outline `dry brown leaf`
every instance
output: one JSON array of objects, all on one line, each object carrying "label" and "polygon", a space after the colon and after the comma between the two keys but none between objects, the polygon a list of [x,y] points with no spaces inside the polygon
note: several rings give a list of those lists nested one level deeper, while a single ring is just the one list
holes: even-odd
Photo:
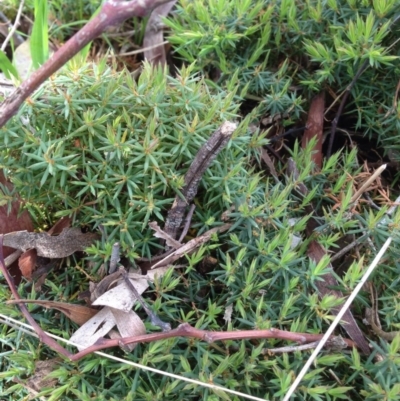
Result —
[{"label": "dry brown leaf", "polygon": [[91,282],[89,283],[90,297],[90,301],[93,302],[102,295],[117,284],[121,277],[121,275],[119,271],[118,271],[104,277],[99,283],[95,283]]},{"label": "dry brown leaf", "polygon": [[[105,292],[93,301],[92,305],[99,306],[108,306],[125,312],[129,312],[136,301],[136,297],[121,278],[116,286]],[[168,268],[167,266],[159,269],[151,270],[145,275],[134,273],[129,273],[129,277],[132,284],[140,295],[149,287],[148,281],[153,282],[156,276],[161,277],[164,275]],[[119,273],[115,272],[108,277],[112,278],[111,283],[115,283],[116,278]],[[104,282],[103,278],[102,282]]]},{"label": "dry brown leaf", "polygon": [[82,350],[92,345],[99,339],[107,335],[109,332],[116,324],[114,316],[112,313],[110,308],[103,308],[102,310],[98,311],[98,313],[89,320],[82,326],[71,336],[70,341],[78,345],[78,349]]},{"label": "dry brown leaf", "polygon": [[70,227],[72,222],[72,219],[68,217],[62,217],[61,219],[56,222],[50,230],[47,231],[48,235],[57,235],[61,234],[63,230]]},{"label": "dry brown leaf", "polygon": [[32,280],[32,274],[35,269],[36,259],[37,255],[35,249],[30,249],[22,254],[19,259],[18,262],[19,268],[21,272],[23,277],[30,281]]},{"label": "dry brown leaf", "polygon": [[[78,349],[81,350],[93,345],[97,340],[109,334],[113,338],[120,338],[145,334],[145,327],[139,316],[134,311],[124,312],[112,308],[106,307],[97,313],[98,314],[91,319],[74,333],[70,340],[74,343],[78,345]],[[117,326],[119,333],[114,330],[112,330],[114,326]],[[128,346],[129,350],[133,350],[134,347]]]},{"label": "dry brown leaf", "polygon": [[[136,302],[136,298],[133,293],[128,287],[125,282],[122,282],[115,287],[109,290],[102,295],[91,304],[97,306],[101,305],[104,306],[108,306],[125,312],[129,312],[132,308],[135,302]],[[130,280],[132,284],[140,295],[147,289],[149,285],[146,276],[141,276],[142,278],[134,280]]]},{"label": "dry brown leaf", "polygon": [[[133,311],[129,311],[129,313],[124,312],[117,309],[110,308],[114,316],[117,327],[121,338],[142,335],[146,333],[146,329],[144,324],[140,317]],[[126,346],[131,352],[137,344],[130,344]]]},{"label": "dry brown leaf", "polygon": [[92,308],[86,306],[71,304],[60,302],[40,300],[34,300],[22,299],[20,300],[11,300],[6,302],[7,304],[28,303],[32,303],[37,304],[50,309],[55,309],[61,312],[71,320],[81,326],[98,313],[99,311],[98,309]]},{"label": "dry brown leaf", "polygon": [[[1,202],[1,196],[2,192],[1,187],[4,186],[8,190],[12,190],[13,187],[11,183],[7,182],[2,171],[0,169],[0,234],[6,234],[10,232],[22,230],[33,231],[34,227],[30,216],[27,210],[20,214],[20,202],[17,196],[11,207],[10,211],[7,204]],[[18,267],[18,263],[15,262],[8,267],[10,273],[14,278],[15,284],[18,285],[21,279],[21,273]],[[5,258],[14,252],[14,249],[4,246],[3,250]]]}]

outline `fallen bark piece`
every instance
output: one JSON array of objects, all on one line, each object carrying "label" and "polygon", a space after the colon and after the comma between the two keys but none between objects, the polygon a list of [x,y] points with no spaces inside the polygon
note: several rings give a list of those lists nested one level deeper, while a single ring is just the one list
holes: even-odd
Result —
[{"label": "fallen bark piece", "polygon": [[307,143],[311,141],[315,136],[316,140],[315,145],[311,156],[312,160],[319,169],[322,167],[322,161],[323,157],[322,153],[323,137],[324,115],[325,107],[325,95],[324,90],[318,94],[312,99],[311,106],[308,115],[306,127],[302,141],[302,147],[303,149],[307,147]]},{"label": "fallen bark piece", "polygon": [[38,257],[39,256],[50,258],[64,258],[78,251],[82,251],[86,248],[93,244],[96,239],[99,239],[99,235],[95,233],[82,233],[80,229],[75,227],[73,228],[64,229],[59,236],[51,236],[46,233],[35,233],[24,231],[19,231],[10,233],[4,235],[3,244],[5,246],[24,251],[24,252],[30,249],[36,249]]}]

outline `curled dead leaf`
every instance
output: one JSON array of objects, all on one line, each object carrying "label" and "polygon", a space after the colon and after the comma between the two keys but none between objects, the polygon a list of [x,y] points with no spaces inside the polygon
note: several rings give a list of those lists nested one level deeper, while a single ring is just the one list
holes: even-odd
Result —
[{"label": "curled dead leaf", "polygon": [[32,280],[32,274],[35,269],[36,259],[37,255],[35,249],[30,249],[23,253],[20,257],[18,261],[18,264],[23,277],[30,281]]},{"label": "curled dead leaf", "polygon": [[81,326],[98,313],[99,311],[98,309],[92,308],[85,306],[79,305],[60,302],[40,300],[34,300],[23,299],[19,300],[11,300],[6,302],[7,304],[28,303],[33,303],[51,309],[55,309],[61,312],[71,320]]}]

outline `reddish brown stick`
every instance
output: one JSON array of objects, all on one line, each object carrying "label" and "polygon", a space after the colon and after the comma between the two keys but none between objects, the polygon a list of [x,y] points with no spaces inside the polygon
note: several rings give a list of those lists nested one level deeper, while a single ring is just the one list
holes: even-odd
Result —
[{"label": "reddish brown stick", "polygon": [[[255,339],[272,338],[297,342],[302,344],[310,342],[319,341],[323,336],[323,334],[295,333],[277,329],[259,330],[247,330],[223,332],[216,332],[198,329],[193,327],[187,323],[180,325],[175,329],[168,332],[164,332],[148,334],[121,339],[109,340],[104,338],[100,339],[93,345],[83,350],[72,356],[71,360],[75,361],[80,359],[89,354],[103,349],[136,343],[144,343],[156,341],[174,337],[185,337],[196,338],[211,343],[217,341],[232,340]],[[354,347],[355,343],[351,340],[343,339],[349,347]]]}]

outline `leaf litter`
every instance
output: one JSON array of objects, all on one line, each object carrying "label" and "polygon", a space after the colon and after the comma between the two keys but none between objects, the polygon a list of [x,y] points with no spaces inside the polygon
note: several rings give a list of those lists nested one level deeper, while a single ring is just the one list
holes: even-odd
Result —
[{"label": "leaf litter", "polygon": [[[116,325],[120,338],[141,335],[146,333],[145,325],[141,319],[132,309],[133,305],[137,302],[137,298],[122,279],[117,279],[119,271],[109,276],[105,277],[106,283],[110,286],[117,285],[105,291],[93,301],[92,305],[97,306],[105,306],[97,314],[90,319],[72,335],[70,340],[78,345],[79,350],[84,349],[96,343],[96,341],[108,334]],[[160,278],[166,273],[169,267],[163,267],[158,269],[149,271],[145,276],[137,273],[129,273],[129,280],[136,289],[140,296],[149,286],[149,282],[154,282],[156,277]],[[101,282],[91,288],[92,294],[95,294],[97,288],[105,287]],[[127,347],[132,350],[136,344],[131,344]],[[116,338],[115,331],[111,338]]]}]

